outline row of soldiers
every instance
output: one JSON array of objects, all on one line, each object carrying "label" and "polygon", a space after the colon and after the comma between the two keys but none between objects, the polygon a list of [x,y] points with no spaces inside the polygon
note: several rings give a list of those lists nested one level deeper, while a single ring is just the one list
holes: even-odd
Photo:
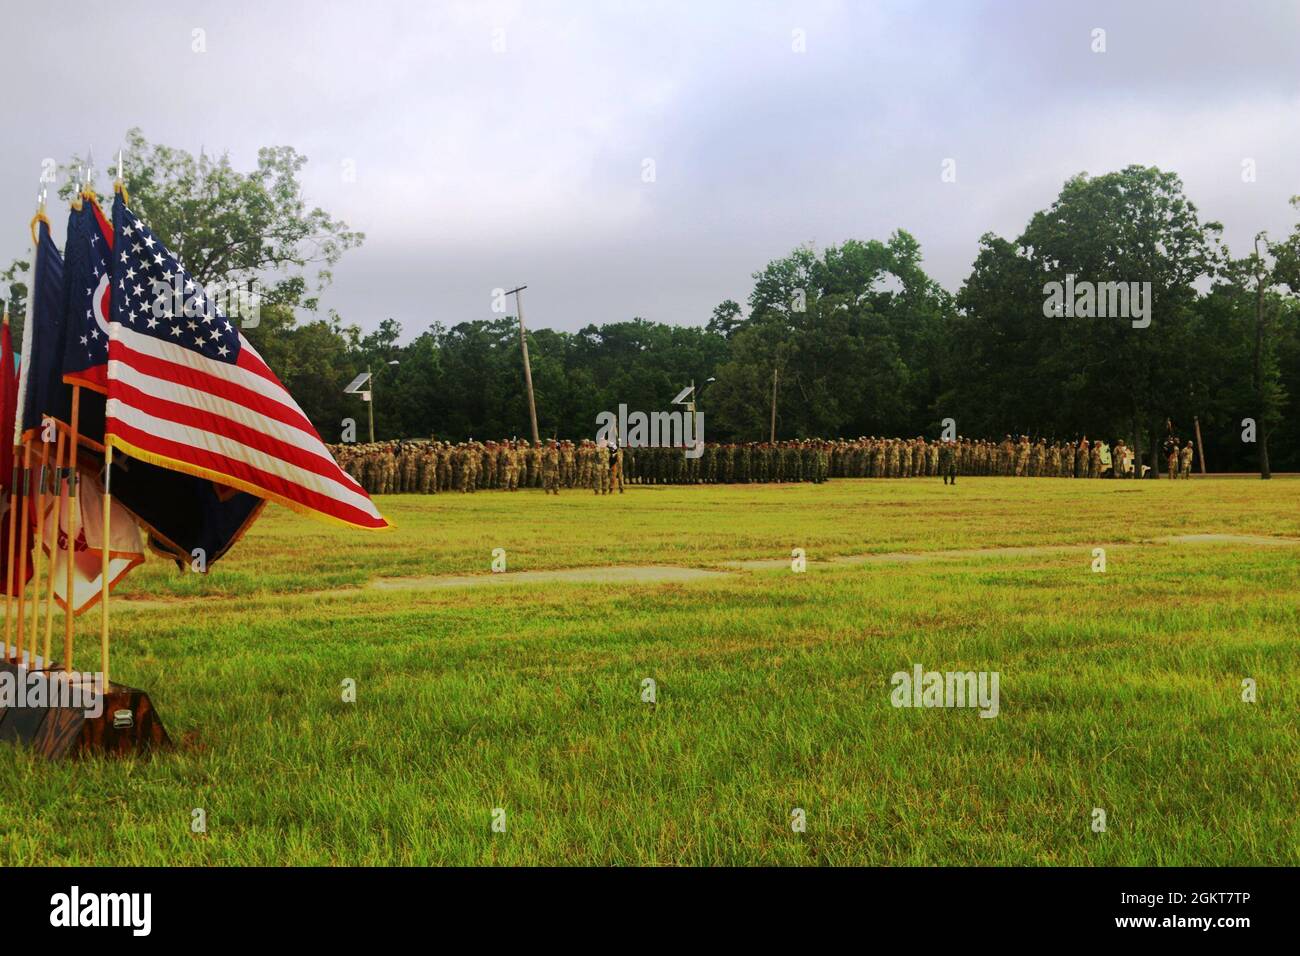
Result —
[{"label": "row of soldiers", "polygon": [[952,446],[954,475],[1023,477],[1106,478],[1133,476],[1134,452],[1120,439],[1112,446],[1103,440],[1051,441],[1041,438],[1034,440],[1022,435],[1016,438],[1006,434],[1000,443],[982,439],[972,440],[959,436]]},{"label": "row of soldiers", "polygon": [[705,444],[698,454],[686,455],[682,448],[636,448],[627,450],[627,477],[630,482],[642,484],[713,484],[791,482],[821,483],[831,477],[833,442],[817,440],[794,440],[778,442]]},{"label": "row of soldiers", "polygon": [[472,492],[485,489],[516,490],[520,488],[540,488],[557,495],[560,488],[589,488],[599,493],[610,493],[616,477],[610,461],[610,446],[599,447],[594,441],[532,443],[520,440],[454,443],[434,440],[405,440],[373,443],[335,445],[330,448],[339,465],[370,494]]},{"label": "row of soldiers", "polygon": [[[1090,441],[1087,437],[1074,441],[1030,440],[1026,435],[1015,439],[1007,434],[1000,443],[960,438],[952,444],[953,474],[1026,477],[1121,478],[1146,477],[1149,469],[1146,465],[1137,470],[1134,450],[1121,439],[1111,445],[1100,439]],[[1181,444],[1175,438],[1166,448],[1169,477],[1190,478],[1195,445],[1189,440]]]},{"label": "row of soldiers", "polygon": [[899,478],[940,476],[945,451],[951,456],[953,474],[997,476],[1098,478],[1133,474],[1133,451],[1120,440],[1112,447],[1103,441],[1053,441],[1007,436],[1000,442],[958,436],[954,441],[868,437],[851,440],[707,445],[697,467],[672,457],[681,453],[676,449],[637,449],[639,456],[651,451],[656,466],[643,481],[656,482],[664,472],[672,476],[665,480],[675,483],[709,482],[823,481],[829,478]]},{"label": "row of soldiers", "polygon": [[454,443],[432,440],[408,440],[330,446],[337,463],[370,494],[464,492],[491,489],[541,488],[556,495],[561,488],[590,490],[601,495],[623,490],[625,483],[653,484],[728,483],[759,481],[825,481],[829,476],[831,443],[811,440],[770,443],[705,445],[699,454],[687,455],[682,448],[620,448],[609,442],[553,440],[539,443],[517,440]]},{"label": "row of soldiers", "polygon": [[[464,492],[488,489],[540,488],[557,495],[561,488],[590,490],[600,495],[623,490],[624,484],[714,484],[782,482],[823,482],[830,478],[897,478],[960,475],[1093,478],[1132,475],[1134,455],[1124,442],[1035,440],[1007,435],[1001,442],[958,436],[955,441],[869,437],[852,440],[799,440],[775,442],[708,443],[697,453],[678,448],[620,448],[609,442],[553,440],[540,443],[517,440],[454,443],[434,440],[409,440],[331,446],[331,450],[340,465],[370,494]],[[1191,469],[1191,442],[1180,448],[1176,459],[1184,478]]]}]

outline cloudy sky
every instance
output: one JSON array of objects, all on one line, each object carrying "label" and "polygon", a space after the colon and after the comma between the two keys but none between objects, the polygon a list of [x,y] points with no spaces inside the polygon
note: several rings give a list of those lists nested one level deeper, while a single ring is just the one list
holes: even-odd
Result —
[{"label": "cloudy sky", "polygon": [[[720,300],[748,296],[752,272],[801,243],[883,238],[899,226],[919,237],[930,273],[954,291],[968,272],[983,231],[1016,236],[1034,211],[1049,205],[1067,176],[1142,163],[1177,171],[1204,217],[1224,222],[1228,244],[1242,252],[1258,229],[1287,233],[1296,219],[1286,202],[1300,187],[1300,4],[1285,1],[1084,3],[842,2],[470,3],[411,2],[35,3],[4,3],[6,146],[0,164],[0,260],[23,254],[42,161],[92,149],[106,166],[129,127],[140,126],[149,139],[189,150],[227,151],[238,168],[250,168],[261,145],[288,144],[308,156],[306,197],[367,234],[365,246],[346,255],[322,303],[367,328],[393,316],[411,336],[430,324],[491,317],[492,289],[525,282],[528,324],[566,329],[638,316],[671,323],[702,324]],[[945,159],[955,161],[956,182],[941,180]],[[1244,161],[1253,161],[1255,182],[1243,182]]]}]

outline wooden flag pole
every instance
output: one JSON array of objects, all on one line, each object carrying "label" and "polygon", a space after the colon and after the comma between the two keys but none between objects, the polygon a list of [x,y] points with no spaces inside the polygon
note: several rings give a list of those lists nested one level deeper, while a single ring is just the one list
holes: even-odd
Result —
[{"label": "wooden flag pole", "polygon": [[71,428],[68,446],[69,474],[69,489],[68,494],[69,510],[67,542],[64,651],[64,670],[72,671],[73,655],[73,621],[75,604],[74,595],[74,582],[75,544],[78,524],[77,475],[80,385],[73,385],[72,396]]},{"label": "wooden flag pole", "polygon": [[23,453],[22,478],[22,495],[19,537],[22,543],[19,547],[17,577],[18,586],[16,634],[16,662],[21,667],[25,640],[25,610],[27,559],[26,538],[29,528],[30,464],[30,442],[24,441],[22,445]]},{"label": "wooden flag pole", "polygon": [[8,554],[6,592],[5,641],[4,656],[8,656],[11,645],[12,629],[12,610],[15,575],[16,547],[16,524],[19,470],[18,455],[18,446],[14,445],[14,464],[9,498],[8,519]]},{"label": "wooden flag pole", "polygon": [[36,511],[35,545],[33,563],[33,584],[31,638],[31,656],[36,657],[40,632],[41,565],[45,504],[45,487],[49,456],[49,442],[42,440],[42,448],[38,482],[35,495]]},{"label": "wooden flag pole", "polygon": [[[9,517],[10,521],[9,540],[9,551],[6,578],[5,633],[5,640],[0,659],[7,659],[9,654],[11,631],[13,567],[14,558],[13,543],[14,543],[13,526],[14,509],[13,502],[17,479],[17,458],[15,445],[15,453],[9,499]],[[10,327],[10,319],[7,303],[3,310],[3,325],[6,330]]]},{"label": "wooden flag pole", "polygon": [[[102,514],[101,567],[101,618],[100,641],[102,685],[106,693],[110,688],[109,616],[111,547],[111,472],[113,456],[113,447],[105,433],[104,440],[104,454]],[[114,188],[125,199],[122,152],[119,148]],[[114,317],[110,314],[108,331],[109,349],[115,337]]]},{"label": "wooden flag pole", "polygon": [[102,500],[103,522],[102,526],[101,561],[101,632],[100,637],[101,669],[104,690],[110,688],[109,667],[109,621],[110,565],[111,468],[113,455],[113,446],[106,441],[104,456],[104,492]]},{"label": "wooden flag pole", "polygon": [[43,649],[46,669],[50,668],[52,627],[52,617],[54,602],[55,569],[58,544],[58,533],[62,525],[64,510],[66,503],[66,487],[62,478],[64,443],[64,433],[60,428],[57,438],[54,473],[58,490],[54,497],[56,504],[55,522],[52,535],[51,553],[47,578],[46,608]]}]

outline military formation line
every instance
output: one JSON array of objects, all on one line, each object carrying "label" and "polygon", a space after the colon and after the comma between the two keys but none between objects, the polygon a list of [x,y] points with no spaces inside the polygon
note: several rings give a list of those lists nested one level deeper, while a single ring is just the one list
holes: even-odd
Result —
[{"label": "military formation line", "polygon": [[[960,437],[954,441],[887,438],[708,444],[692,458],[680,448],[622,448],[589,440],[534,443],[518,440],[455,443],[432,440],[409,440],[331,446],[338,463],[370,494],[471,492],[490,489],[540,488],[557,495],[561,489],[589,490],[599,495],[622,490],[625,484],[657,484],[822,482],[830,478],[884,478],[982,476],[1089,478],[1136,477],[1133,451],[1122,440],[1110,445],[1104,441],[1052,442],[1007,436],[1000,442]],[[1190,477],[1193,447],[1190,441],[1167,452],[1171,477]]]}]

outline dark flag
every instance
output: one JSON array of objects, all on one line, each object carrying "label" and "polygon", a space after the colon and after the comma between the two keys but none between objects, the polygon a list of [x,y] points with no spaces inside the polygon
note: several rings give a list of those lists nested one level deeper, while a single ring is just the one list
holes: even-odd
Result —
[{"label": "dark flag", "polygon": [[[61,332],[66,304],[63,258],[52,240],[48,221],[42,213],[34,222],[37,228],[32,281],[24,333],[22,369],[21,377],[15,374],[9,326],[4,325],[1,361],[4,365],[0,389],[3,393],[0,412],[5,428],[14,428],[12,444],[6,434],[0,467],[7,482],[14,478],[14,446],[43,438],[42,418],[45,411],[54,408],[64,390],[61,380]],[[43,467],[39,475],[28,476],[31,498],[23,506],[33,508],[46,473]],[[3,556],[0,560],[0,575],[8,582],[8,522],[4,526]],[[25,563],[19,558],[17,566],[27,568],[27,581],[33,576],[34,564],[29,554]],[[11,488],[5,487],[6,506],[12,506]],[[29,551],[34,543],[34,533],[30,533],[26,544]],[[34,514],[28,525],[34,531]],[[17,500],[24,498],[20,490]]]},{"label": "dark flag", "polygon": [[[48,415],[61,421],[67,412],[66,389],[62,383],[62,337],[66,308],[66,288],[63,259],[51,238],[48,223],[41,217],[39,225],[31,318],[24,330],[23,356],[21,437],[24,441],[41,437],[43,416]],[[69,235],[74,234],[73,218],[80,214],[74,212],[69,222]]]},{"label": "dark flag", "polygon": [[178,567],[206,571],[234,545],[260,514],[266,502],[253,495],[220,486],[209,480],[165,469],[131,457],[119,450],[114,457],[113,494],[147,531],[150,550],[177,563]]},{"label": "dark flag", "polygon": [[[79,227],[66,243],[66,273],[69,292],[63,358],[63,379],[68,384],[80,385],[103,394],[107,388],[107,343],[113,293],[113,231],[94,196],[87,194],[83,198]],[[91,438],[102,440],[102,430]]]},{"label": "dark flag", "polygon": [[[55,355],[40,360],[56,362],[62,382],[82,386],[78,404],[78,446],[87,467],[99,468],[85,450],[102,453],[104,400],[106,361],[104,355],[96,356],[91,347],[97,339],[102,343],[106,336],[95,316],[106,325],[106,316],[111,300],[111,230],[92,193],[83,193],[70,213],[64,252],[65,297],[63,326]],[[71,428],[71,388],[54,387],[55,398],[44,412]]]}]

